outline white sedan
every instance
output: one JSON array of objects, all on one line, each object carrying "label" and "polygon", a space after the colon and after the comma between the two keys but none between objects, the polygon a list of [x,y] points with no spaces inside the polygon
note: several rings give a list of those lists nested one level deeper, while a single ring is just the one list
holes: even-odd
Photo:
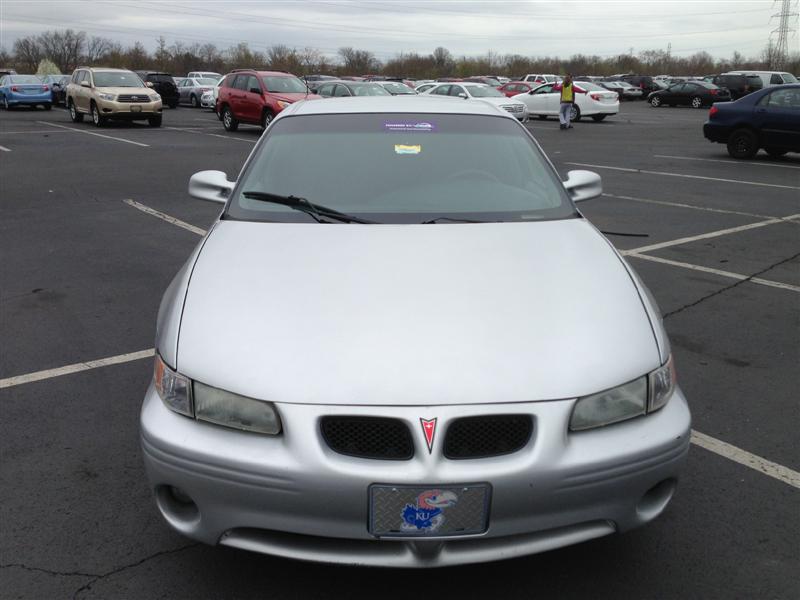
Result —
[{"label": "white sedan", "polygon": [[[602,121],[606,116],[618,114],[619,110],[619,101],[617,93],[607,90],[596,84],[589,82],[580,81],[574,83],[575,95],[575,103],[572,108],[571,121],[578,121],[584,116],[589,116],[596,121]],[[544,120],[549,116],[559,116],[560,91],[552,89],[558,84],[546,83],[527,92],[513,96],[511,100],[518,100],[525,104],[528,112],[531,116],[535,115]]]},{"label": "white sedan", "polygon": [[496,106],[510,113],[520,121],[528,121],[529,112],[524,101],[520,97],[508,98],[501,92],[496,89],[485,84],[468,82],[450,82],[439,84],[423,91],[422,95],[458,97],[465,99],[472,99]]}]

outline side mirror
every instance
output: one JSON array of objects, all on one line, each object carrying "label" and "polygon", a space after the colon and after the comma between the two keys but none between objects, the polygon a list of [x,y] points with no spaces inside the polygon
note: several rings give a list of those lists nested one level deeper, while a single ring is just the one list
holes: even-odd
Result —
[{"label": "side mirror", "polygon": [[228,181],[225,172],[214,170],[206,170],[193,174],[190,179],[188,189],[190,196],[197,199],[225,204],[234,186],[234,182]]},{"label": "side mirror", "polygon": [[82,88],[83,87],[89,88],[91,87],[91,83],[87,81],[84,80],[83,82],[82,80],[80,84]]},{"label": "side mirror", "polygon": [[463,99],[467,99],[467,94],[463,92],[462,92],[458,94],[458,98],[459,97]]},{"label": "side mirror", "polygon": [[567,180],[562,183],[574,202],[579,202],[591,199],[596,198],[602,195],[602,181],[600,176],[596,173],[584,170],[572,170],[567,173]]},{"label": "side mirror", "polygon": [[155,87],[154,86],[152,82],[148,81],[146,83],[145,81],[145,86],[151,88]]}]

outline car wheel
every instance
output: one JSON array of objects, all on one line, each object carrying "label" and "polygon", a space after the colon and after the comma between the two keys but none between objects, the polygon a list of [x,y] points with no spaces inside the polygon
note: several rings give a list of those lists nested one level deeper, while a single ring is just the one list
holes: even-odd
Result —
[{"label": "car wheel", "polygon": [[75,123],[79,123],[83,121],[84,115],[78,112],[74,103],[71,99],[68,102],[68,107],[70,115],[71,120]]},{"label": "car wheel", "polygon": [[263,112],[261,121],[261,125],[262,129],[266,129],[275,117],[268,109]]},{"label": "car wheel", "polygon": [[162,116],[157,116],[159,117],[152,117],[148,119],[149,126],[152,127],[161,127],[162,123]]},{"label": "car wheel", "polygon": [[547,115],[537,115],[540,120],[547,120]]},{"label": "car wheel", "polygon": [[179,102],[175,101],[168,104],[168,105],[170,109],[177,109],[178,107],[178,103]]},{"label": "car wheel", "polygon": [[653,96],[650,100],[650,102],[651,106],[656,107],[656,108],[661,106],[662,102],[660,97],[658,96]]},{"label": "car wheel", "polygon": [[771,157],[776,158],[783,157],[789,150],[785,150],[772,147],[774,148],[765,148],[766,153]]},{"label": "car wheel", "polygon": [[44,109],[47,110],[51,110],[52,108],[52,103],[47,103],[45,104],[44,105]]},{"label": "car wheel", "polygon": [[579,108],[577,105],[573,104],[570,111],[570,121],[572,122],[576,122],[580,121],[581,117],[581,113]]},{"label": "car wheel", "polygon": [[9,107],[8,101],[6,96],[3,96],[3,108],[8,111],[9,109],[10,111],[10,105]]},{"label": "car wheel", "polygon": [[595,122],[599,122],[603,121],[606,117],[608,115],[602,114],[598,114],[600,115],[593,115],[592,118]]},{"label": "car wheel", "polygon": [[222,119],[223,125],[226,131],[232,132],[237,130],[239,123],[234,117],[229,107],[225,107],[223,110]]},{"label": "car wheel", "polygon": [[730,156],[739,159],[748,159],[754,157],[758,150],[758,141],[756,135],[751,131],[747,129],[739,129],[732,133],[727,143],[727,149]]},{"label": "car wheel", "polygon": [[199,107],[199,103],[197,98],[193,93],[190,98],[190,103],[192,108],[197,108]]},{"label": "car wheel", "polygon": [[691,101],[691,105],[692,107],[697,109],[702,108],[703,105],[703,101],[701,97],[697,96],[694,96]]},{"label": "car wheel", "polygon": [[106,118],[100,114],[99,109],[95,103],[92,103],[91,108],[92,123],[97,127],[101,127],[104,126],[106,122]]}]

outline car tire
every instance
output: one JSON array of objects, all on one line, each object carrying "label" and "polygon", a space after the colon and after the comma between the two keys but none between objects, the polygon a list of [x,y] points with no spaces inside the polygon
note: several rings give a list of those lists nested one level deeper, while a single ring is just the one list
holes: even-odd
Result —
[{"label": "car tire", "polygon": [[106,123],[107,119],[100,114],[99,109],[96,104],[92,101],[91,108],[91,115],[93,124],[97,127],[103,127]]},{"label": "car tire", "polygon": [[237,131],[239,124],[238,120],[235,119],[230,108],[226,106],[223,109],[222,114],[222,118],[223,126],[226,131],[232,132]]},{"label": "car tire", "polygon": [[162,116],[157,116],[159,117],[152,117],[148,119],[148,123],[150,127],[161,127],[162,123]]},{"label": "car tire", "polygon": [[579,122],[581,119],[581,114],[580,109],[577,105],[573,104],[570,111],[570,122]]},{"label": "car tire", "polygon": [[192,108],[199,108],[199,102],[196,96],[197,95],[192,94],[190,97],[190,103]]},{"label": "car tire", "polygon": [[269,109],[265,109],[262,114],[261,122],[261,126],[265,131],[274,118],[273,113]]},{"label": "car tire", "polygon": [[703,107],[703,101],[701,97],[700,96],[696,96],[691,99],[690,104],[692,108],[699,109]]},{"label": "car tire", "polygon": [[596,122],[600,122],[604,120],[605,119],[607,115],[603,114],[599,114],[597,115],[592,115],[592,119]]},{"label": "car tire", "polygon": [[70,99],[68,102],[68,108],[70,116],[71,121],[75,123],[79,123],[83,121],[84,115],[78,112],[74,102]]},{"label": "car tire", "polygon": [[774,148],[765,148],[765,152],[772,158],[779,158],[783,156],[789,152],[786,150],[772,147]]},{"label": "car tire", "polygon": [[652,106],[656,108],[660,107],[662,104],[661,98],[658,96],[653,96],[649,101],[651,105]]},{"label": "car tire", "polygon": [[52,103],[47,103],[43,105],[45,110],[51,110],[52,108]]},{"label": "car tire", "polygon": [[3,96],[3,106],[4,110],[8,111],[10,110],[10,106],[9,104],[6,96]]},{"label": "car tire", "polygon": [[177,109],[178,107],[178,102],[176,101],[174,102],[170,102],[168,105],[170,109]]},{"label": "car tire", "polygon": [[729,137],[727,144],[727,149],[730,156],[739,159],[748,159],[753,157],[758,151],[758,139],[754,132],[748,129],[740,129],[733,132]]}]

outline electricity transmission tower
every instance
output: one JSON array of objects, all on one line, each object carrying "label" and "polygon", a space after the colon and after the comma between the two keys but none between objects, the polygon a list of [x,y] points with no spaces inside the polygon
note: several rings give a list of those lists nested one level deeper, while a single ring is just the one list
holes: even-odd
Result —
[{"label": "electricity transmission tower", "polygon": [[783,68],[789,54],[789,39],[792,33],[797,33],[797,29],[790,26],[790,19],[800,15],[797,11],[797,0],[780,0],[781,4],[781,11],[772,16],[772,18],[779,18],[779,26],[770,33],[770,45],[772,42],[772,36],[777,33],[777,41],[774,47],[774,62],[776,68]]}]

